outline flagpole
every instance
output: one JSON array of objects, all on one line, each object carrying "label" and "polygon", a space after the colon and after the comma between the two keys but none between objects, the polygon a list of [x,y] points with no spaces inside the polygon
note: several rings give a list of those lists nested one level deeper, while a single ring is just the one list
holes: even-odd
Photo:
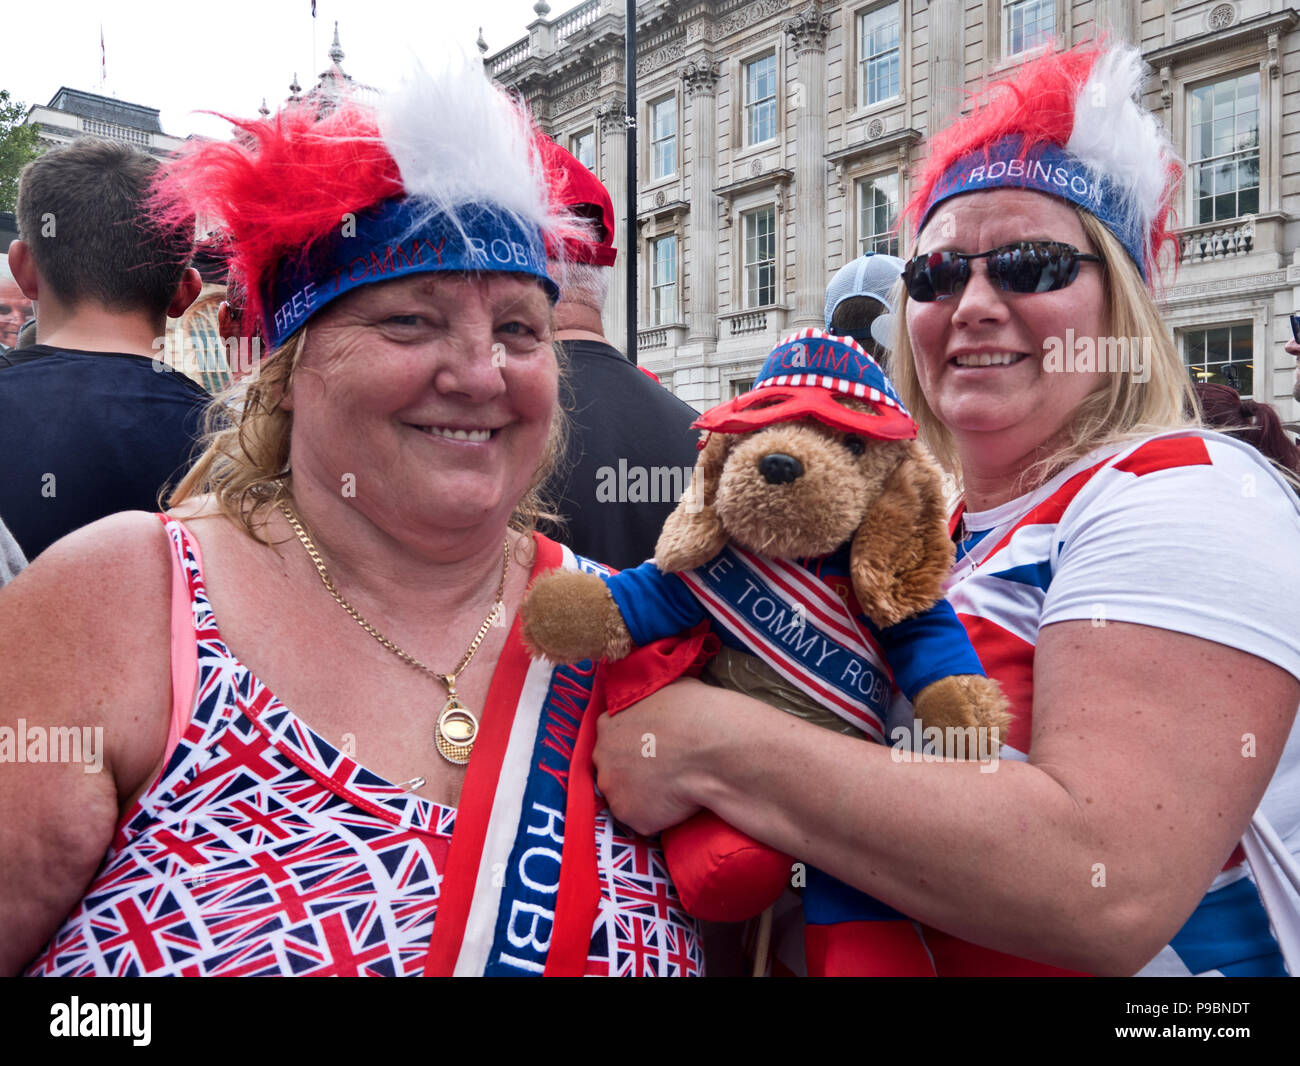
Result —
[{"label": "flagpole", "polygon": [[638,364],[637,337],[637,271],[638,249],[636,219],[637,187],[636,66],[636,0],[625,0],[626,20],[625,24],[626,170],[626,247],[624,251],[626,267],[627,357],[634,365]]}]

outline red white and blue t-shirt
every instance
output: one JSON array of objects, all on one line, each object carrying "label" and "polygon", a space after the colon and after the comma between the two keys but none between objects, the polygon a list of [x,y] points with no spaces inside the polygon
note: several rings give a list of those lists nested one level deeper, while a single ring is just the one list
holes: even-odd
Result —
[{"label": "red white and blue t-shirt", "polygon": [[[1215,433],[1189,430],[1104,449],[1075,463],[1040,488],[989,511],[954,515],[958,555],[946,595],[969,633],[987,673],[999,681],[1012,704],[1014,720],[1002,757],[1026,759],[1032,727],[1034,646],[1041,626],[1070,619],[1135,623],[1188,634],[1248,652],[1300,677],[1300,505],[1288,486],[1252,447]],[[1248,867],[1239,848],[1181,931],[1141,972],[1145,975],[1285,975],[1285,969]],[[1300,726],[1296,724],[1260,808],[1292,854],[1300,856]]]}]

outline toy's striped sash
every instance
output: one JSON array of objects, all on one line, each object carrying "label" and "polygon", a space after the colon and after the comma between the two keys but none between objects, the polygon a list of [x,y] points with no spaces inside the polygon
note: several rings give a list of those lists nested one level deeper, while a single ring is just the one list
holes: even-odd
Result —
[{"label": "toy's striped sash", "polygon": [[703,567],[678,574],[710,614],[732,637],[813,698],[875,740],[884,743],[884,721],[894,688],[892,676],[880,647],[839,594],[823,580],[795,562],[761,557],[730,545]]}]

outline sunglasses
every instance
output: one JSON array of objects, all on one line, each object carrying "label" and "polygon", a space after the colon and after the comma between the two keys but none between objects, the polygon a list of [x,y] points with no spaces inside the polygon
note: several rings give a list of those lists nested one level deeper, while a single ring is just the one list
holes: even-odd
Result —
[{"label": "sunglasses", "polygon": [[1037,241],[1008,244],[982,253],[938,252],[915,256],[906,263],[902,276],[910,298],[922,302],[931,302],[956,295],[970,278],[972,260],[987,259],[989,279],[997,282],[1003,291],[1024,294],[1058,291],[1070,284],[1077,278],[1080,262],[1104,262],[1099,256],[1083,253],[1071,245],[1057,242]]}]

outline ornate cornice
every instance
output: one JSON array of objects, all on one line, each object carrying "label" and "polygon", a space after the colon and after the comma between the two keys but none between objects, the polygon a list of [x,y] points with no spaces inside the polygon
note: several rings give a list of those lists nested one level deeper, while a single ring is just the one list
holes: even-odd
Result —
[{"label": "ornate cornice", "polygon": [[716,42],[767,18],[784,12],[788,5],[787,0],[751,0],[725,16],[712,18],[700,18],[687,24],[687,44],[702,40]]},{"label": "ornate cornice", "polygon": [[817,3],[810,3],[806,8],[793,17],[787,19],[782,22],[782,30],[790,36],[795,49],[796,55],[808,50],[820,52],[824,51],[826,39],[830,28],[830,16],[822,11]]},{"label": "ornate cornice", "polygon": [[680,42],[672,42],[661,47],[649,55],[638,59],[637,66],[637,77],[643,77],[659,70],[682,58],[684,54],[685,46]]},{"label": "ornate cornice", "polygon": [[1148,52],[1143,57],[1146,64],[1158,71],[1163,66],[1175,66],[1180,62],[1210,54],[1220,54],[1234,48],[1259,41],[1272,45],[1272,38],[1291,31],[1300,19],[1300,15],[1293,8],[1257,17],[1228,28],[1196,35],[1178,43]]}]

